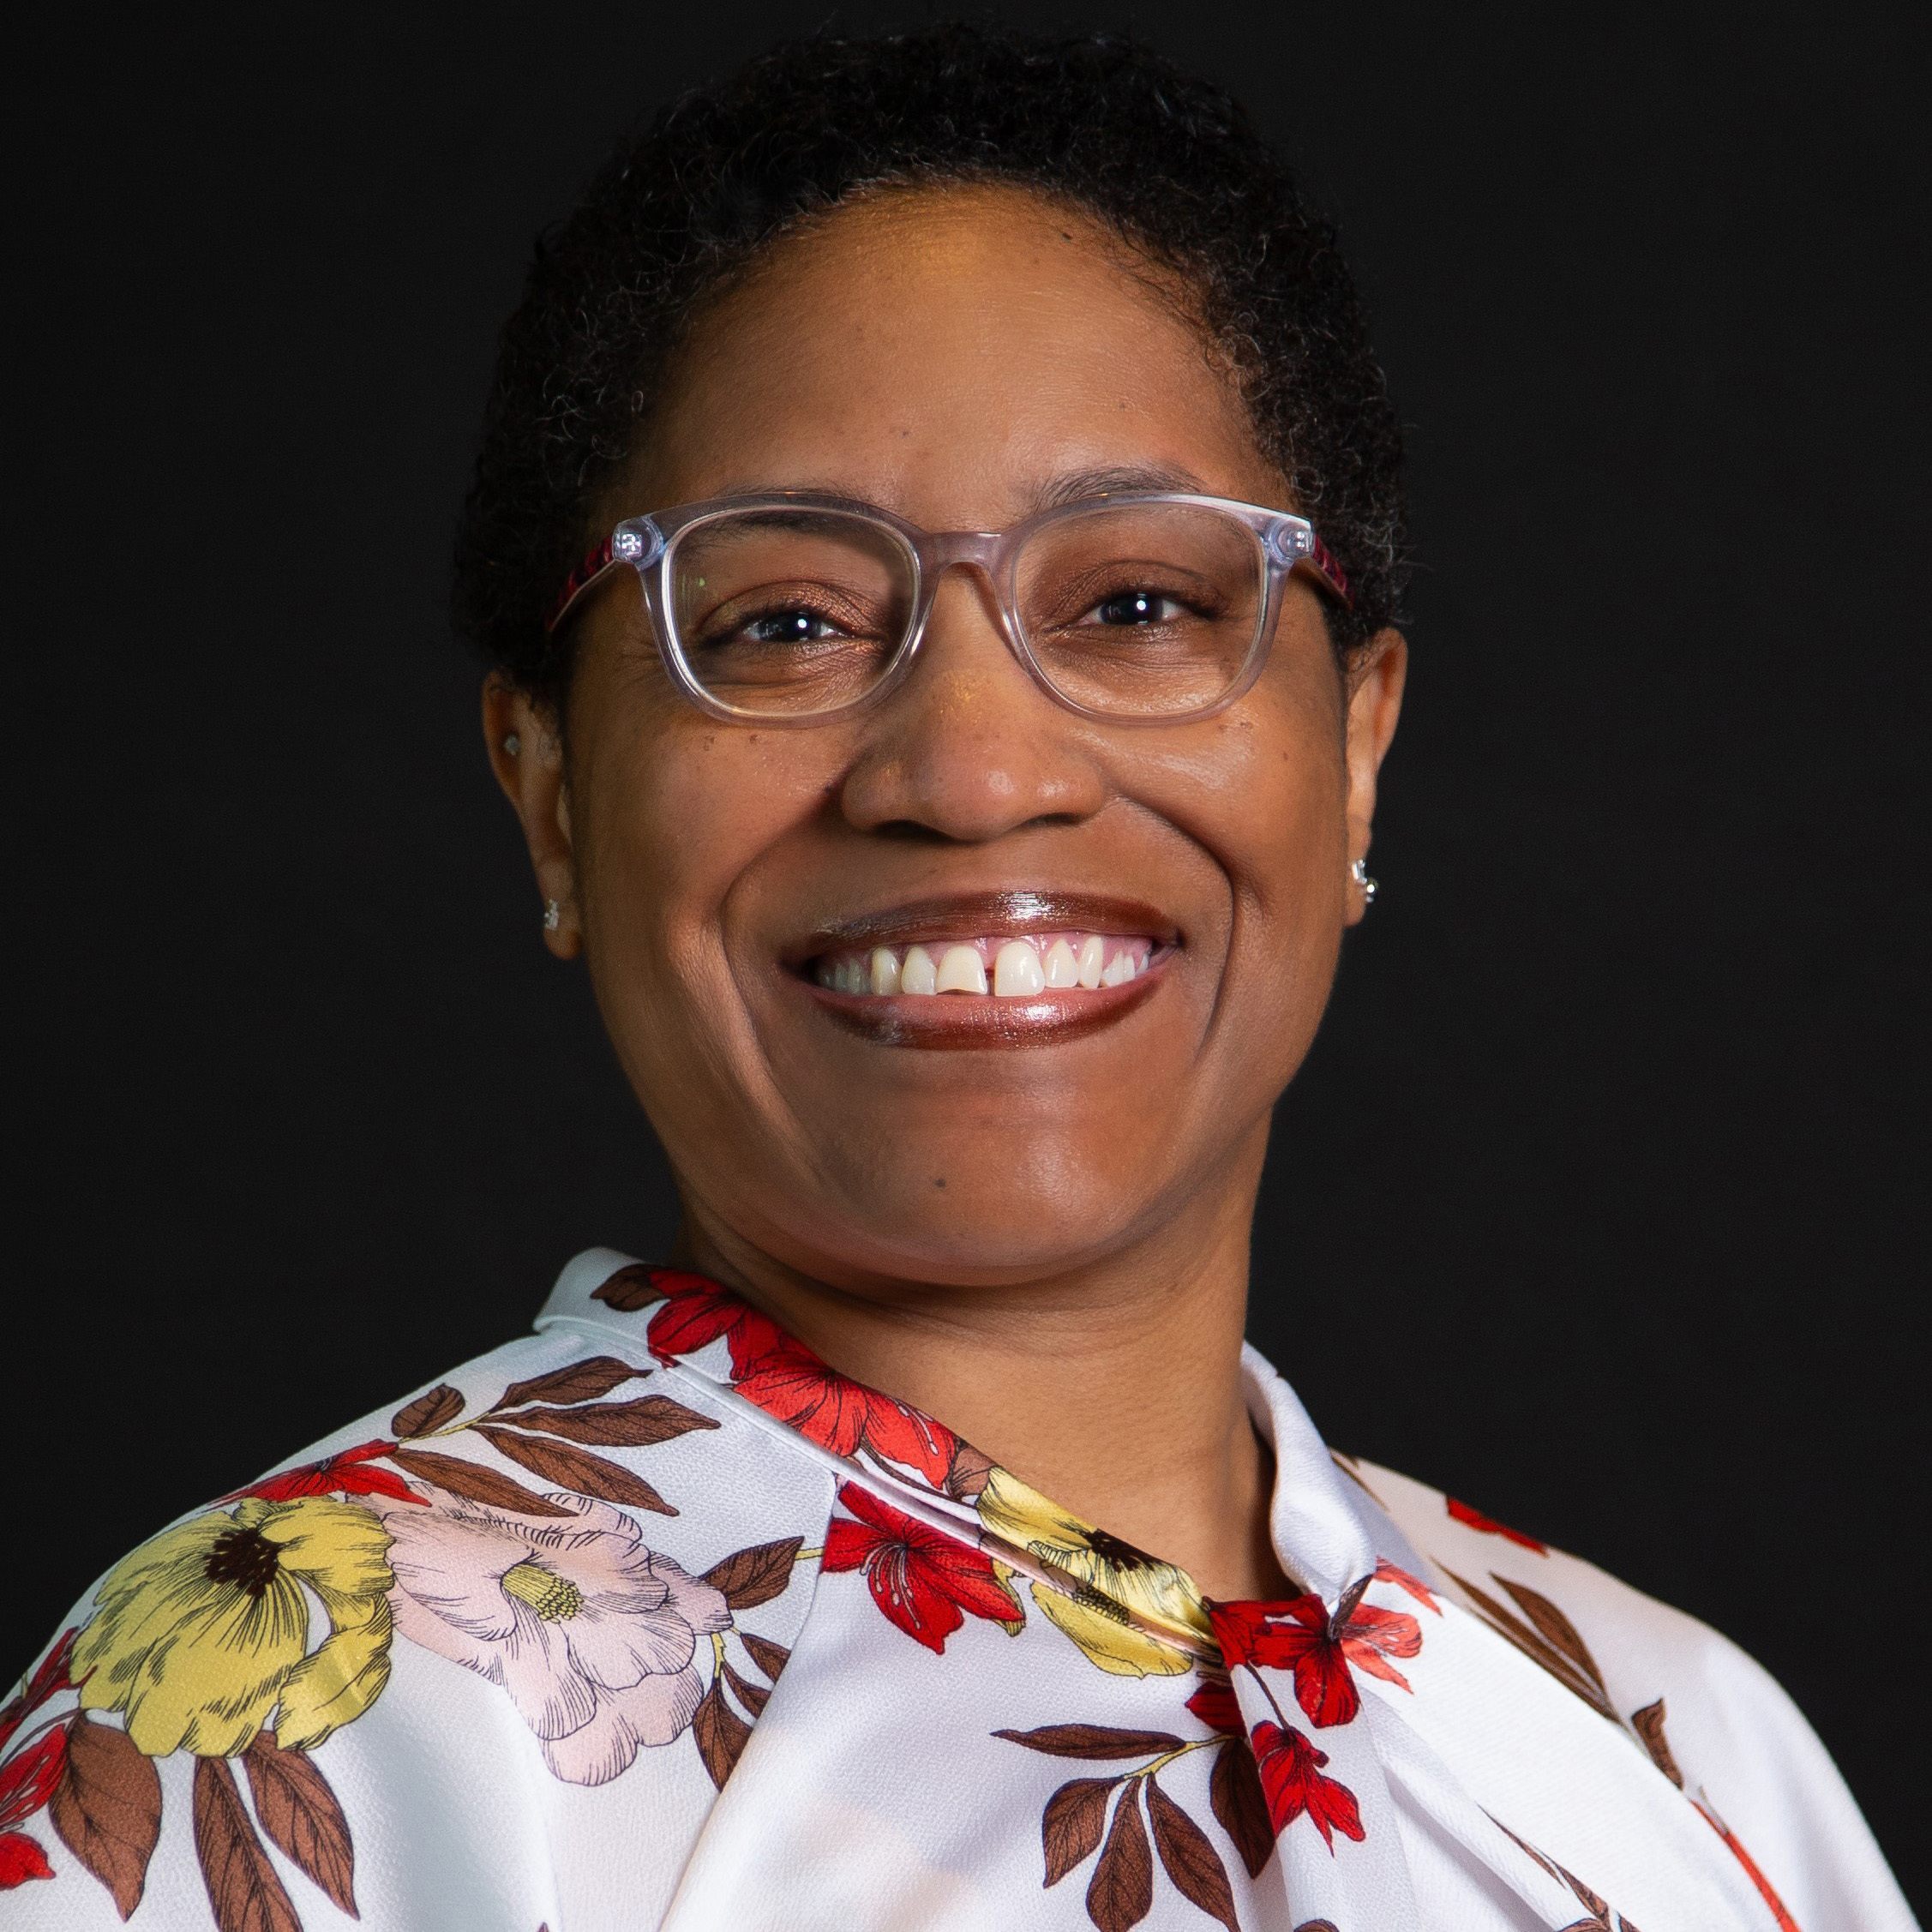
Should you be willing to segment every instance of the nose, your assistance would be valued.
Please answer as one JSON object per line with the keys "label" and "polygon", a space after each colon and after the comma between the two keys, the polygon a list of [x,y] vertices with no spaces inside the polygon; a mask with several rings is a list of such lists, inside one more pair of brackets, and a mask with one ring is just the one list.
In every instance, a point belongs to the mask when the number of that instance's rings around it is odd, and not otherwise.
{"label": "nose", "polygon": [[1110,795],[1092,725],[1058,705],[1037,686],[1008,645],[993,585],[981,568],[969,566],[948,570],[936,590],[925,636],[906,681],[869,715],[839,793],[843,815],[855,829],[873,832],[892,828],[958,843],[984,843],[1036,822],[1077,823],[1098,812]]}

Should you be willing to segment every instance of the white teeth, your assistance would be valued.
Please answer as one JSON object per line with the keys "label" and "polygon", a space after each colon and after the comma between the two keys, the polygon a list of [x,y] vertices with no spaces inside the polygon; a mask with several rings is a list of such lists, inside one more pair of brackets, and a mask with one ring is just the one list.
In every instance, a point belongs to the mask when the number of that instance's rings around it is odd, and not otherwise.
{"label": "white teeth", "polygon": [[1038,952],[1023,940],[1013,939],[1001,945],[995,960],[993,989],[996,996],[1005,998],[1032,996],[1042,991],[1047,981]]}
{"label": "white teeth", "polygon": [[1125,984],[1149,970],[1159,945],[1145,938],[1065,933],[1028,938],[1011,935],[914,945],[902,949],[888,945],[822,955],[812,972],[819,986],[849,996],[886,998],[962,993],[1011,999],[1036,998],[1047,990],[1109,988]]}
{"label": "white teeth", "polygon": [[915,945],[909,949],[900,969],[900,991],[904,994],[922,995],[933,994],[938,990],[936,965],[930,952],[922,945]]}
{"label": "white teeth", "polygon": [[948,946],[939,963],[934,990],[939,993],[957,991],[984,995],[987,991],[987,981],[984,963],[977,950],[963,944]]}

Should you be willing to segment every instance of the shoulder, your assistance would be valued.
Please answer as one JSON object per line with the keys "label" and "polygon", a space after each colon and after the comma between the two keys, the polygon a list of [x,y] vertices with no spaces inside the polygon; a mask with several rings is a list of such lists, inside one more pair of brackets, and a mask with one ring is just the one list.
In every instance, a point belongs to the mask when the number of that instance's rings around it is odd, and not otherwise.
{"label": "shoulder", "polygon": [[1627,1731],[1690,1800],[1789,1923],[1911,1927],[1912,1921],[1857,1804],[1821,1743],[1789,1695],[1750,1655],[1708,1624],[1637,1589],[1585,1559],[1521,1533],[1445,1492],[1364,1460],[1337,1455],[1337,1463],[1419,1562],[1424,1586],[1442,1589],[1610,1723]]}
{"label": "shoulder", "polygon": [[[477,1927],[556,1922],[552,1865],[590,1789],[619,1781],[639,1827],[625,1836],[638,1899],[669,1887],[802,1623],[816,1570],[799,1552],[823,1540],[833,1480],[705,1382],[654,1357],[645,1337],[561,1321],[467,1363],[161,1531],[107,1571],[0,1713],[0,1887],[9,1924],[92,1925],[205,1929],[242,1911],[241,1890],[268,1901],[260,1923],[307,1928],[450,1923],[452,1859],[475,1873]],[[549,1820],[535,1846],[491,1821],[519,1815]]]}
{"label": "shoulder", "polygon": [[[1438,1581],[1492,1629],[1538,1662],[1614,1721],[1635,1721],[1622,1707],[1635,1697],[1639,1707],[1655,1700],[1654,1680],[1667,1677],[1685,1695],[1694,1689],[1733,1705],[1750,1706],[1777,1688],[1744,1653],[1711,1627],[1621,1581],[1588,1561],[1518,1530],[1455,1497],[1371,1461],[1340,1456],[1337,1461]],[[1659,1719],[1648,1720],[1659,1760],[1669,1752]]]}

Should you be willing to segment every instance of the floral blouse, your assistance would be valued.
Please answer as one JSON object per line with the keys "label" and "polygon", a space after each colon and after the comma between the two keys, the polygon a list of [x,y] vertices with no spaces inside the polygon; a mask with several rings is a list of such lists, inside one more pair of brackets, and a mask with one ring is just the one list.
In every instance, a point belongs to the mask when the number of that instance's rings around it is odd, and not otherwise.
{"label": "floral blouse", "polygon": [[1912,1920],[1850,1795],[1803,1718],[1763,1671],[1715,1633],[1433,1489],[1327,1449],[1287,1385],[1250,1349],[1247,1400],[1276,1457],[1275,1549],[1305,1593],[1282,1602],[1205,1601],[1184,1573],[1062,1510],[930,1417],[838,1375],[753,1308],[711,1281],[593,1251],[569,1264],[531,1335],[161,1533],[111,1570],[0,1712],[0,1928],[196,1932],[597,1932],[1129,1927],[1257,1931],[1893,1932]]}

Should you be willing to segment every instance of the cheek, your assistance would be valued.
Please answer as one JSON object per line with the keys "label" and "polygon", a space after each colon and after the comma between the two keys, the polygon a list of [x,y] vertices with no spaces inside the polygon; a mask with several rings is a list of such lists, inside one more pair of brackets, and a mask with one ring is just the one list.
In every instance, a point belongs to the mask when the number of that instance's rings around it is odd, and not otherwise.
{"label": "cheek", "polygon": [[[725,949],[734,888],[770,850],[821,807],[829,777],[820,768],[824,753],[803,734],[763,733],[717,725],[682,706],[649,705],[633,711],[619,729],[605,730],[581,775],[582,807],[587,821],[580,845],[587,932],[601,995],[620,985],[643,986],[653,995],[711,1006],[728,965]],[[626,1019],[604,999],[614,1028]]]}
{"label": "cheek", "polygon": [[1236,915],[1282,920],[1315,910],[1329,897],[1341,903],[1340,876],[1329,879],[1346,850],[1347,771],[1339,702],[1319,675],[1266,681],[1251,696],[1215,723],[1211,740],[1167,763],[1168,808],[1179,824],[1217,859],[1234,896]]}
{"label": "cheek", "polygon": [[1279,1041],[1278,1054],[1257,1057],[1256,1072],[1269,1081],[1286,1081],[1305,1049],[1328,999],[1347,909],[1346,771],[1339,705],[1318,677],[1266,687],[1220,723],[1211,756],[1205,754],[1175,807],[1191,834],[1210,852],[1227,885],[1228,927],[1220,995],[1224,1018],[1252,1041]]}

